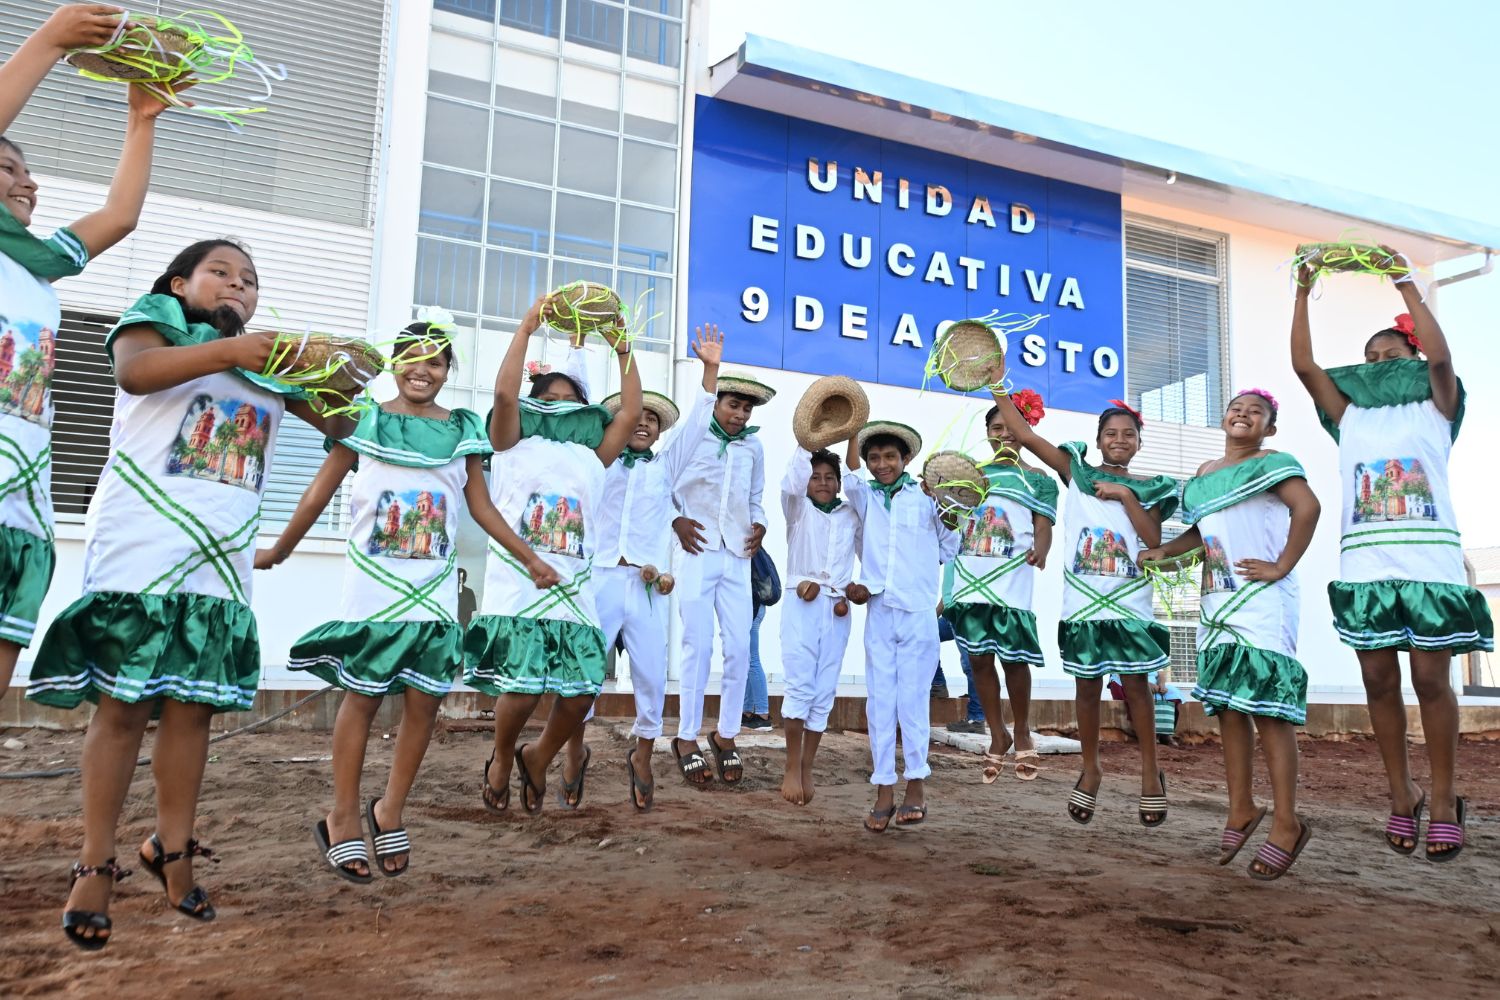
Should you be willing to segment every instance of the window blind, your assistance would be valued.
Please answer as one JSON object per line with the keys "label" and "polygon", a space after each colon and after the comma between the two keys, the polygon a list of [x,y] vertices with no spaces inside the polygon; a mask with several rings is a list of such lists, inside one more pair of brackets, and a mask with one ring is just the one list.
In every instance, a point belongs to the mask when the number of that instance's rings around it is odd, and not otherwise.
{"label": "window blind", "polygon": [[[240,29],[257,57],[267,64],[285,64],[289,79],[276,83],[265,113],[250,116],[242,134],[232,136],[218,119],[188,112],[167,114],[159,121],[153,189],[286,215],[367,226],[373,218],[372,189],[378,134],[384,111],[385,36],[388,4],[384,0],[226,1],[214,7]],[[84,79],[63,63],[46,78],[7,135],[24,148],[33,172],[108,184],[125,129],[125,88]],[[57,6],[52,0],[0,0],[0,54],[7,58]],[[261,91],[253,73],[243,70],[239,81],[194,92],[194,100],[223,105],[254,99]],[[147,1],[128,5],[133,12],[173,16],[189,5]]]}
{"label": "window blind", "polygon": [[52,434],[52,487],[54,510],[58,515],[80,517],[86,512],[109,452],[109,435],[116,386],[103,343],[118,317],[67,310],[62,311],[51,394],[55,411]]}

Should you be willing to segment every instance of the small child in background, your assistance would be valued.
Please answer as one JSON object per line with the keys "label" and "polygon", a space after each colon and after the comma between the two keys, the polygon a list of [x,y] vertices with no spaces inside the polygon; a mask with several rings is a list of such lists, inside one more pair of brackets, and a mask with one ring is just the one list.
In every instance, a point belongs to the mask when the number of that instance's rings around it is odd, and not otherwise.
{"label": "small child in background", "polygon": [[781,643],[787,685],[781,712],[786,734],[787,760],[781,795],[786,801],[803,806],[813,799],[813,763],[834,701],[840,670],[850,634],[849,604],[844,594],[853,577],[854,555],[861,542],[861,520],[854,507],[839,498],[840,467],[837,457],[826,449],[811,453],[800,447],[795,450],[782,483],[782,504],[787,523],[786,589],[795,593],[783,601]]}

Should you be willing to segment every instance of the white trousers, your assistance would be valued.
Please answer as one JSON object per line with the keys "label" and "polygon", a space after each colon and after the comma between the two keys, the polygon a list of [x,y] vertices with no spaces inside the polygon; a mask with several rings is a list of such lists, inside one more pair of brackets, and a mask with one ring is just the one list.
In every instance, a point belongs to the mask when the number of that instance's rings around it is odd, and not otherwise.
{"label": "white trousers", "polygon": [[695,742],[703,722],[703,706],[712,658],[714,620],[717,615],[723,667],[717,732],[722,740],[738,736],[749,665],[749,635],[753,617],[750,560],[721,549],[685,556],[678,582],[683,633],[683,651],[678,738]]}
{"label": "white trousers", "polygon": [[841,668],[851,629],[851,616],[838,617],[832,612],[837,599],[821,594],[812,601],[804,601],[790,588],[781,600],[781,639],[782,659],[785,676],[785,692],[781,713],[783,719],[801,719],[807,732],[824,732],[834,700]]}
{"label": "white trousers", "polygon": [[874,595],[868,605],[864,638],[866,656],[867,722],[873,765],[871,783],[877,785],[896,784],[895,745],[898,724],[901,732],[906,781],[926,778],[931,770],[927,762],[930,733],[929,702],[933,673],[940,654],[937,616],[933,609],[905,611],[888,608],[882,595]]}
{"label": "white trousers", "polygon": [[631,733],[638,738],[655,739],[661,736],[667,671],[668,617],[669,597],[647,589],[636,567],[615,566],[595,570],[596,607],[607,650],[622,636],[630,662],[630,675],[637,715]]}

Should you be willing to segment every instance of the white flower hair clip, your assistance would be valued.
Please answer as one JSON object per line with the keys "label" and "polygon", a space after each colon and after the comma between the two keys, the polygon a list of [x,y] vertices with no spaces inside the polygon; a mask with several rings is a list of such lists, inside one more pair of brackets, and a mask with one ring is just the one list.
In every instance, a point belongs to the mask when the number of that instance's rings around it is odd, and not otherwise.
{"label": "white flower hair clip", "polygon": [[452,329],[455,325],[455,319],[452,313],[442,307],[432,306],[422,306],[417,309],[416,317],[417,321],[427,323],[431,327],[439,329]]}

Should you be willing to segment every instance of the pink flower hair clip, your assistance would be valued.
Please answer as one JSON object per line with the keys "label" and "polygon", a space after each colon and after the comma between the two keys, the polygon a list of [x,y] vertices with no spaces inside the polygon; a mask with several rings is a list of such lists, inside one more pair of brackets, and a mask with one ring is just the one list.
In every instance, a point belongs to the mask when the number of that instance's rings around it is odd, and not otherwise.
{"label": "pink flower hair clip", "polygon": [[535,381],[540,377],[552,373],[552,366],[536,361],[526,362],[525,369],[529,381]]}
{"label": "pink flower hair clip", "polygon": [[1236,394],[1236,397],[1246,395],[1255,395],[1265,400],[1270,406],[1274,414],[1279,412],[1279,404],[1275,397],[1266,389],[1255,387],[1240,389]]}

